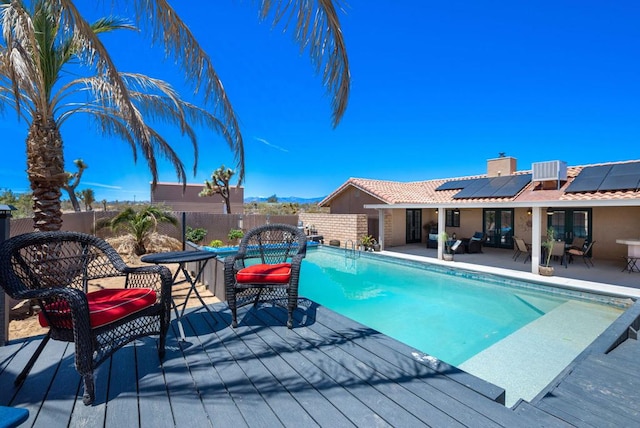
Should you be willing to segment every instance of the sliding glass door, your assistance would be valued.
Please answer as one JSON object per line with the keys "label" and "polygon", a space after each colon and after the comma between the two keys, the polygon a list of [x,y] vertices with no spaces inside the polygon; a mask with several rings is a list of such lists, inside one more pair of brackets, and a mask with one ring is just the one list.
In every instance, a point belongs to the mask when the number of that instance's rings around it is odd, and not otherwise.
{"label": "sliding glass door", "polygon": [[422,224],[421,215],[422,211],[419,209],[406,209],[406,243],[417,243],[421,242],[421,236]]}
{"label": "sliding glass door", "polygon": [[483,225],[486,238],[484,245],[491,247],[506,248],[513,248],[513,223],[514,213],[513,209],[485,209],[483,212]]}
{"label": "sliding glass door", "polygon": [[[590,242],[592,234],[592,211],[590,208],[572,209],[559,209],[551,208],[547,211],[548,217],[548,223],[547,227],[552,227],[555,232],[556,239],[561,239],[570,244],[574,238],[585,238],[586,242]],[[546,230],[542,232],[546,235]]]}

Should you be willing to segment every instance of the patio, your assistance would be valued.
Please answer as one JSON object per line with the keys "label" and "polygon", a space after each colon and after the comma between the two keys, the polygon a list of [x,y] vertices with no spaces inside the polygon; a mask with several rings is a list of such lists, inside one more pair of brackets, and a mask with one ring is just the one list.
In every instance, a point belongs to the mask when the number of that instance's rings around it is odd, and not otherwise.
{"label": "patio", "polygon": [[[554,277],[547,277],[531,274],[531,261],[524,262],[524,255],[513,261],[514,250],[484,247],[481,253],[466,253],[454,255],[454,262],[437,260],[437,249],[426,248],[424,243],[390,247],[384,252],[388,255],[400,257],[419,258],[424,258],[433,263],[443,263],[448,266],[470,269],[510,276],[515,276],[535,281],[568,286],[575,285],[591,289],[608,291],[615,294],[619,293],[636,297],[640,297],[640,272],[622,271],[626,264],[625,259],[613,260],[593,258],[594,267],[588,268],[579,258],[568,264],[566,268],[557,260],[550,263],[554,268]],[[635,290],[625,290],[618,287],[627,287]]]}

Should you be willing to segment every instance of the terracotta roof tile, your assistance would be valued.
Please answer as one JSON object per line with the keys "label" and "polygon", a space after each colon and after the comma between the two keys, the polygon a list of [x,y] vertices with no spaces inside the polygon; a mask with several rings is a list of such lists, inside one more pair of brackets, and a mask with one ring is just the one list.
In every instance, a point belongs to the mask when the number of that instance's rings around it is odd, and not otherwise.
{"label": "terracotta roof tile", "polygon": [[[330,201],[336,196],[351,186],[355,187],[377,198],[382,202],[390,205],[401,204],[420,204],[455,203],[463,207],[465,203],[504,202],[515,201],[519,202],[566,201],[623,200],[633,200],[640,199],[640,192],[633,190],[599,192],[565,193],[566,189],[584,167],[639,162],[636,160],[621,162],[613,162],[567,167],[567,180],[560,189],[542,190],[539,183],[529,183],[515,197],[491,198],[453,199],[459,190],[450,190],[436,191],[435,189],[445,182],[456,180],[483,178],[487,175],[482,175],[411,182],[401,182],[360,178],[351,178],[323,200],[319,205],[330,205]],[[525,174],[532,174],[531,169],[515,172],[516,175]]]}

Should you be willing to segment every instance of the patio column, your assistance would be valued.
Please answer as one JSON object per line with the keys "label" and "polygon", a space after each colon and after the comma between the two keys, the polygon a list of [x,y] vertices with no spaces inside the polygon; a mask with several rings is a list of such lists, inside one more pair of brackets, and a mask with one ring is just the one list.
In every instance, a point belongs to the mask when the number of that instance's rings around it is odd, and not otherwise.
{"label": "patio column", "polygon": [[438,236],[437,243],[438,241],[437,250],[437,258],[441,260],[443,259],[444,248],[444,244],[440,238],[441,234],[446,231],[445,220],[445,210],[441,207],[437,207],[438,213]]}
{"label": "patio column", "polygon": [[[531,246],[532,244],[531,253],[531,272],[534,274],[539,274],[538,267],[541,263],[541,233],[542,213],[542,209],[539,207],[532,207],[532,237]],[[544,213],[546,216],[546,209]]]}
{"label": "patio column", "polygon": [[385,249],[384,241],[385,231],[385,221],[384,223],[385,215],[385,210],[381,209],[378,209],[378,213],[379,229],[378,234],[380,235],[376,238],[378,238],[378,242],[381,250]]}

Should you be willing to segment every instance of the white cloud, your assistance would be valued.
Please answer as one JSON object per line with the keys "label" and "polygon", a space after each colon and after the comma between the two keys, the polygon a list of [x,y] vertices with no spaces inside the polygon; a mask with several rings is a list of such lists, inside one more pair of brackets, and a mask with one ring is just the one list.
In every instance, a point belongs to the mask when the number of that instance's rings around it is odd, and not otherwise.
{"label": "white cloud", "polygon": [[83,184],[88,185],[104,188],[120,190],[123,188],[120,186],[116,186],[99,183],[93,182],[83,182]]}
{"label": "white cloud", "polygon": [[272,144],[266,140],[261,138],[255,137],[254,136],[255,140],[256,140],[262,143],[267,146],[274,148],[283,152],[290,152],[286,149]]}

